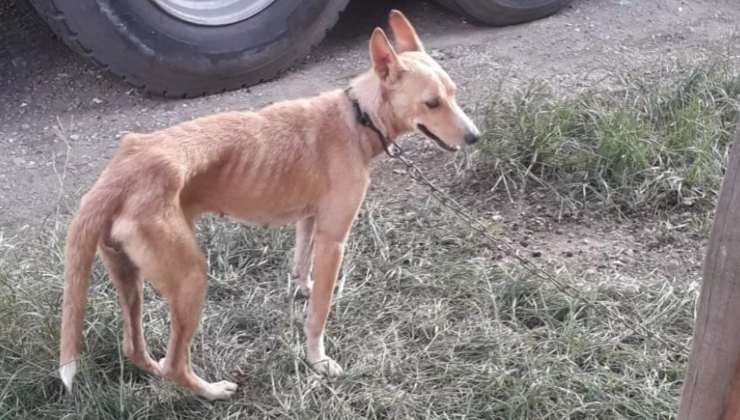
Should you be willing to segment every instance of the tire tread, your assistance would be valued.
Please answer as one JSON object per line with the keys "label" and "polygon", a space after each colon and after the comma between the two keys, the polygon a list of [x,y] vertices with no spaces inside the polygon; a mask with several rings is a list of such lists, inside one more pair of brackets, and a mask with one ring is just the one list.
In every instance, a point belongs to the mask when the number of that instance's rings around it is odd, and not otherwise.
{"label": "tire tread", "polygon": [[[213,84],[212,87],[204,89],[200,88],[194,91],[186,89],[179,89],[174,86],[169,86],[165,83],[148,84],[134,75],[116,68],[106,63],[97,55],[93,49],[85,45],[84,41],[80,39],[79,34],[72,30],[64,13],[57,5],[55,0],[29,0],[56,35],[69,47],[84,58],[129,84],[148,93],[169,98],[191,98],[245,88],[274,79],[285,73],[297,62],[304,57],[300,56],[289,59],[290,63],[267,71],[267,75],[260,77],[255,81],[245,83],[241,81],[231,82],[226,85]],[[348,4],[349,0],[343,0],[338,9],[326,22],[324,33],[313,41],[307,49],[306,55],[314,50],[323,40],[328,32],[336,23]]]}
{"label": "tire tread", "polygon": [[464,15],[474,21],[488,25],[499,26],[504,26],[522,23],[546,17],[556,12],[570,2],[570,0],[551,0],[548,2],[529,9],[521,8],[514,8],[496,0],[437,0],[438,3],[454,12]]}

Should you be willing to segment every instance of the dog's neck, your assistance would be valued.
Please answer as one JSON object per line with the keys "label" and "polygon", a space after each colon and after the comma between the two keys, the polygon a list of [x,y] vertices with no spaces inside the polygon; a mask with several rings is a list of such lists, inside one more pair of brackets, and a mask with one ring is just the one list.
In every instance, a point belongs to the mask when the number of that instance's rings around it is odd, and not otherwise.
{"label": "dog's neck", "polygon": [[[354,79],[346,91],[351,101],[356,101],[359,109],[352,112],[359,112],[355,119],[367,132],[368,144],[363,144],[363,148],[370,160],[380,154],[385,153],[384,142],[389,146],[399,137],[407,131],[396,125],[391,104],[384,100],[382,83],[374,72],[370,70]],[[361,113],[366,114],[367,121],[363,121]]]}

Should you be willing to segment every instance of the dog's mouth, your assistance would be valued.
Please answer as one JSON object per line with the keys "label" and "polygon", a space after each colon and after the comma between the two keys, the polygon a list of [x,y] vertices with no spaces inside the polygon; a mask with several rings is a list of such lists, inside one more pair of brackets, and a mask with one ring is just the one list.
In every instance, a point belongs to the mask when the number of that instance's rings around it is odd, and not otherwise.
{"label": "dog's mouth", "polygon": [[417,128],[425,135],[436,142],[438,146],[447,151],[451,152],[455,152],[459,150],[459,146],[451,146],[443,141],[428,129],[424,124],[418,123]]}

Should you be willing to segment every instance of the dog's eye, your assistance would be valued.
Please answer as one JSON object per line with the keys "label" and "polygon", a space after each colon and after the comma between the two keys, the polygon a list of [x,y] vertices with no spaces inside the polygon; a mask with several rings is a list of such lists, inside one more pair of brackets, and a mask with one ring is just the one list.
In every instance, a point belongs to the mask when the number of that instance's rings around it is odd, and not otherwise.
{"label": "dog's eye", "polygon": [[439,98],[433,98],[433,99],[426,101],[425,104],[428,108],[433,109],[439,107],[440,103],[440,102]]}

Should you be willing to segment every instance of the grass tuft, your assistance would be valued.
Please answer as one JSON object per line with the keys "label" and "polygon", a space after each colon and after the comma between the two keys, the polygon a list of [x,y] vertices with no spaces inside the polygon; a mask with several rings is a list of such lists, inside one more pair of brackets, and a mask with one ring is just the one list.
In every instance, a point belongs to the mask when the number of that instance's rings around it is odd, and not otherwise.
{"label": "grass tuft", "polygon": [[547,187],[560,198],[576,206],[596,203],[627,211],[685,208],[707,209],[714,203],[725,168],[727,153],[740,107],[740,78],[732,67],[717,64],[701,66],[676,77],[647,82],[644,78],[625,77],[617,87],[593,89],[567,98],[555,97],[546,83],[536,82],[509,98],[501,98],[492,104],[482,147],[481,171],[487,174],[495,188],[523,191],[531,184]]}

